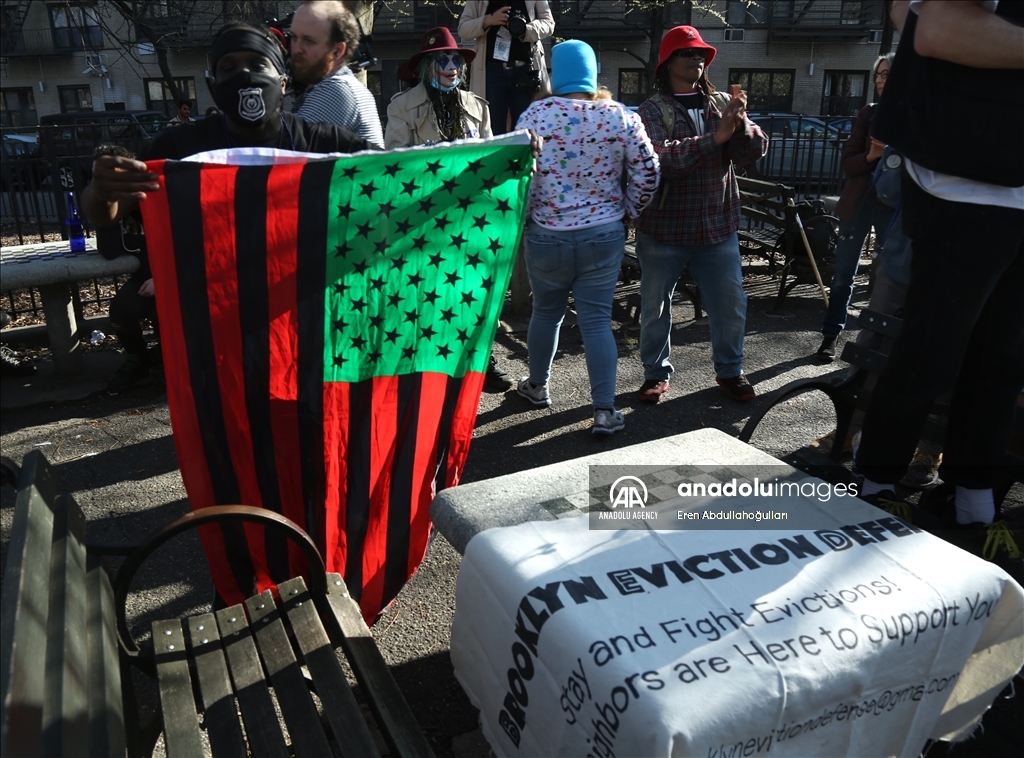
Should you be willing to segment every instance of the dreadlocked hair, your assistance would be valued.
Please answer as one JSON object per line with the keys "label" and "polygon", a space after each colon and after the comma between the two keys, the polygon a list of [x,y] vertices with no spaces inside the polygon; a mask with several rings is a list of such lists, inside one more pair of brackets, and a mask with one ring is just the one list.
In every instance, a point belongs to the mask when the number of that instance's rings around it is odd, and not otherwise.
{"label": "dreadlocked hair", "polygon": [[[420,60],[416,72],[426,91],[431,108],[431,117],[437,132],[448,142],[468,137],[467,114],[461,100],[458,87],[445,93],[433,85],[437,80],[436,74],[435,53],[430,53]],[[459,71],[459,80],[463,83],[466,79],[466,64],[463,63]]]}
{"label": "dreadlocked hair", "polygon": [[[656,75],[656,82],[658,91],[666,96],[671,98],[675,93],[669,78],[667,65],[663,65]],[[710,97],[717,90],[708,77],[706,68],[702,72],[696,83],[698,89],[702,90],[706,96]]]}

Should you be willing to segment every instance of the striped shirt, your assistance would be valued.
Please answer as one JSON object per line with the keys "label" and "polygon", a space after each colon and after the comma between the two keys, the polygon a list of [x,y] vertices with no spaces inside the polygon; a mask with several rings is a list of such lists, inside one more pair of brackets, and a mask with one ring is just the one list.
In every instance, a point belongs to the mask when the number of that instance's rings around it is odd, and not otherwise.
{"label": "striped shirt", "polygon": [[297,99],[293,112],[310,121],[332,123],[357,134],[368,141],[383,148],[384,144],[383,132],[374,96],[362,83],[358,81],[348,67],[342,67],[338,71],[305,90]]}

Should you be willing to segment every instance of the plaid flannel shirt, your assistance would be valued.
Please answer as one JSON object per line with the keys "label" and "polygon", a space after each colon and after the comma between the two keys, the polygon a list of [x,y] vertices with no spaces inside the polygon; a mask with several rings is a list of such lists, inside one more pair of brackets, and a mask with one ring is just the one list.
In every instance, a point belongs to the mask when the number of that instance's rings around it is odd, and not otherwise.
{"label": "plaid flannel shirt", "polygon": [[[720,243],[736,233],[739,226],[740,208],[739,190],[731,160],[726,158],[726,146],[716,146],[712,138],[721,121],[721,113],[709,99],[706,106],[704,136],[697,135],[685,111],[673,98],[667,98],[676,112],[673,134],[669,135],[661,110],[654,98],[664,97],[658,93],[638,107],[638,111],[661,163],[662,184],[668,184],[667,195],[662,204],[662,189],[636,222],[637,229],[664,243],[679,245],[712,245]],[[750,138],[738,156],[734,149],[733,157],[744,163],[756,161],[767,152],[768,140],[758,126],[747,119],[746,124]]]}

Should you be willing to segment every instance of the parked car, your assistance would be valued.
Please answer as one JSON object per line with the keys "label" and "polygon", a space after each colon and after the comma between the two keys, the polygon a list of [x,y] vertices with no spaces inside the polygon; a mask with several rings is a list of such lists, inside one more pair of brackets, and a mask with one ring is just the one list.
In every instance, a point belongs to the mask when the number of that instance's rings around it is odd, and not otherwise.
{"label": "parked car", "polygon": [[755,112],[747,114],[770,138],[768,153],[757,164],[752,176],[770,181],[779,181],[805,189],[810,185],[821,185],[831,182],[838,182],[841,172],[841,158],[847,135],[840,132],[838,125],[826,122],[820,118],[792,113],[773,113]]}
{"label": "parked car", "polygon": [[40,140],[43,154],[55,165],[60,185],[66,189],[84,185],[91,176],[92,152],[100,144],[118,144],[137,153],[143,143],[159,134],[167,126],[167,117],[163,112],[152,110],[138,111],[109,111],[64,113],[47,115],[40,118]]}
{"label": "parked car", "polygon": [[3,191],[39,188],[44,170],[43,161],[40,155],[37,135],[33,132],[3,132],[2,137],[2,165],[0,165],[0,187]]}

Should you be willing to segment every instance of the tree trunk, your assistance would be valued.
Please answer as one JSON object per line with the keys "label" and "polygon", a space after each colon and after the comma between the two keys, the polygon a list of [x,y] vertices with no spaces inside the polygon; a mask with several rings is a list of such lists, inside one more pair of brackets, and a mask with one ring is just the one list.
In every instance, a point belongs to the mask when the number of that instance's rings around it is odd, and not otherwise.
{"label": "tree trunk", "polygon": [[892,0],[884,0],[883,7],[883,27],[879,51],[879,55],[886,55],[891,51],[892,47],[894,32],[894,25],[890,16],[892,8]]}
{"label": "tree trunk", "polygon": [[[347,1],[346,6],[355,16],[361,27],[364,34],[368,35],[372,34],[374,16],[373,11],[374,3],[370,0]],[[366,85],[367,81],[366,71],[362,70],[355,74],[356,78]]]}
{"label": "tree trunk", "polygon": [[665,31],[666,2],[652,4],[651,11],[650,49],[646,66],[646,76],[649,94],[653,93],[657,88],[655,76],[659,55],[660,44]]}

